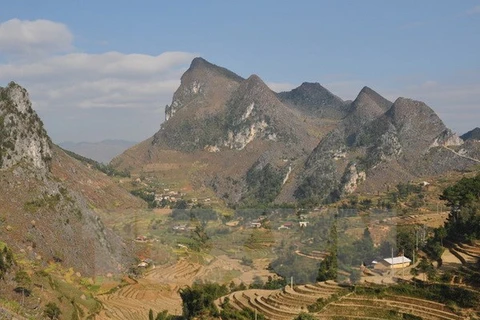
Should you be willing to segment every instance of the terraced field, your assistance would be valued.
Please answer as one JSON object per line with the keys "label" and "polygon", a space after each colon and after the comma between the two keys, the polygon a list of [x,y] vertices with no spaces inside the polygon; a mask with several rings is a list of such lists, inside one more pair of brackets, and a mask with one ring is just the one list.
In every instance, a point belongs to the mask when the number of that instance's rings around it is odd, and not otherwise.
{"label": "terraced field", "polygon": [[272,273],[257,266],[255,270],[250,267],[241,265],[240,261],[232,259],[225,255],[214,257],[207,266],[191,262],[185,259],[180,260],[176,263],[167,267],[159,267],[149,270],[144,277],[139,279],[137,283],[126,286],[111,294],[98,296],[98,299],[102,302],[104,309],[97,318],[98,320],[109,319],[133,320],[140,319],[148,319],[148,313],[150,309],[156,312],[160,312],[164,310],[168,310],[170,314],[181,314],[182,308],[182,302],[178,290],[184,286],[192,284],[196,279],[213,281],[217,280],[221,283],[228,283],[232,279],[226,279],[220,275],[233,275],[241,279],[246,283],[251,283],[256,276],[260,275],[266,279]]}
{"label": "terraced field", "polygon": [[156,268],[147,272],[144,278],[139,279],[138,283],[124,287],[112,294],[98,296],[99,300],[103,303],[104,309],[96,319],[122,319],[126,320],[137,319],[148,319],[148,313],[150,309],[159,312],[164,310],[168,310],[170,314],[181,314],[182,307],[178,289],[185,285],[190,285],[196,277],[200,276],[206,272],[203,266],[189,262],[185,260],[180,260],[179,262],[166,268]]}
{"label": "terraced field", "polygon": [[329,319],[337,317],[344,319],[362,318],[363,319],[395,319],[396,315],[401,316],[402,313],[418,316],[424,319],[466,319],[454,313],[444,305],[442,304],[426,300],[396,295],[390,295],[386,296],[381,299],[358,295],[350,295],[342,298],[338,301],[328,304],[318,315],[320,319]]}
{"label": "terraced field", "polygon": [[467,244],[461,243],[449,243],[449,248],[450,252],[456,256],[462,263],[463,264],[472,264],[477,262],[480,257],[480,246],[472,246]]}
{"label": "terraced field", "polygon": [[[426,319],[451,319],[456,320],[464,319],[466,318],[453,312],[443,304],[431,301],[398,295],[387,295],[380,298],[358,295],[354,293],[348,293],[330,303],[319,312],[314,314],[317,319],[402,319],[404,314],[414,315]],[[254,309],[269,319],[290,320],[302,312],[308,312],[307,306],[314,303],[319,298],[327,299],[341,292],[342,287],[332,281],[291,287],[288,286],[280,290],[247,290],[235,292],[228,295],[231,305],[238,310],[249,308]],[[225,296],[217,301],[217,305],[224,301]]]}
{"label": "terraced field", "polygon": [[[323,282],[314,284],[294,286],[292,289],[289,285],[280,290],[247,290],[234,292],[228,295],[231,305],[237,309],[247,308],[255,309],[260,313],[264,315],[269,319],[274,319],[283,320],[292,319],[297,315],[303,311],[307,311],[307,306],[313,303],[319,298],[327,298],[341,290],[340,286],[333,282]],[[216,302],[224,301],[225,297]]]}

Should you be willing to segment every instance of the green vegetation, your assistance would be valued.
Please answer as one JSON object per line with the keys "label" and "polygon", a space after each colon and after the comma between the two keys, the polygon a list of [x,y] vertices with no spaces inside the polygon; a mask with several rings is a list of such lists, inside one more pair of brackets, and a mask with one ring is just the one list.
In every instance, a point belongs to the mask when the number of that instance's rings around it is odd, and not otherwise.
{"label": "green vegetation", "polygon": [[162,312],[157,313],[157,314],[155,317],[152,309],[150,309],[149,312],[149,320],[171,320],[178,319],[179,317],[171,315],[169,315],[167,310],[163,310]]}
{"label": "green vegetation", "polygon": [[255,320],[253,319],[261,320],[265,320],[265,317],[261,314],[259,314],[255,315],[255,311],[249,308],[244,309],[239,311],[239,310],[234,309],[231,305],[227,296],[221,306],[222,308],[222,312],[221,310],[220,316],[222,320]]}
{"label": "green vegetation", "polygon": [[49,302],[45,307],[44,312],[44,316],[50,319],[59,319],[59,317],[61,314],[61,312],[58,306],[53,302]]}
{"label": "green vegetation", "polygon": [[313,320],[318,319],[316,318],[312,315],[308,313],[303,312],[298,315],[298,316],[293,319],[296,320]]}
{"label": "green vegetation", "polygon": [[300,204],[304,207],[313,207],[323,203],[331,203],[340,200],[340,194],[339,190],[332,190],[331,187],[338,184],[338,178],[331,172],[336,172],[336,167],[333,160],[323,161],[318,164],[322,165],[316,169],[312,175],[307,176],[299,186],[293,195],[298,199],[300,199]]}
{"label": "green vegetation", "polygon": [[136,189],[138,190],[134,190],[130,191],[131,194],[140,198],[147,202],[149,208],[154,208],[156,207],[155,198],[155,194],[154,190],[148,189]]}
{"label": "green vegetation", "polygon": [[480,239],[480,216],[479,212],[480,206],[480,173],[476,177],[470,178],[463,178],[455,184],[446,188],[440,197],[440,199],[446,201],[447,205],[451,208],[448,220],[445,226],[448,239],[459,241],[465,241],[470,242],[476,239]]}
{"label": "green vegetation", "polygon": [[91,159],[80,155],[68,150],[64,149],[62,149],[64,152],[73,158],[78,160],[83,163],[90,166],[95,169],[104,173],[109,176],[126,177],[130,177],[130,173],[127,171],[121,171],[117,170],[109,164],[104,164]]}
{"label": "green vegetation", "polygon": [[253,206],[260,204],[267,204],[272,202],[280,192],[284,176],[281,171],[270,164],[268,164],[260,168],[259,168],[257,163],[247,171],[246,182],[248,187],[248,191],[246,195],[242,200],[246,205]]}
{"label": "green vegetation", "polygon": [[217,308],[214,303],[215,300],[228,293],[228,289],[225,285],[221,285],[214,283],[195,283],[190,287],[181,288],[179,292],[183,302],[183,316],[187,319],[192,319],[196,317],[200,317],[215,316],[219,313]]}
{"label": "green vegetation", "polygon": [[293,250],[289,250],[270,263],[269,268],[282,277],[289,279],[293,276],[296,283],[300,284],[311,283],[315,281],[316,276],[318,272],[319,266],[318,261],[313,260],[308,258],[297,255]]}
{"label": "green vegetation", "polygon": [[240,311],[233,308],[230,303],[229,298],[225,297],[221,305],[222,311],[219,311],[214,302],[215,300],[235,290],[242,290],[246,288],[242,286],[237,287],[231,284],[231,291],[224,285],[220,285],[215,283],[195,283],[190,287],[182,288],[180,291],[180,295],[182,299],[183,307],[183,319],[202,319],[219,318],[223,320],[252,320],[256,319],[261,320],[265,320],[264,316],[260,314],[255,315],[255,311],[248,308]]}
{"label": "green vegetation", "polygon": [[324,307],[331,303],[339,300],[342,296],[346,295],[350,291],[347,289],[342,289],[339,293],[333,294],[330,297],[326,298],[318,298],[316,302],[312,304],[307,306],[308,311],[313,313],[321,311]]}
{"label": "green vegetation", "polygon": [[4,279],[5,275],[15,263],[12,251],[6,246],[4,246],[0,251],[0,280]]}
{"label": "green vegetation", "polygon": [[321,261],[317,277],[317,281],[336,280],[337,276],[338,268],[338,258],[337,254],[338,244],[338,240],[337,227],[335,222],[331,228],[329,238],[331,242],[330,243],[329,254]]}

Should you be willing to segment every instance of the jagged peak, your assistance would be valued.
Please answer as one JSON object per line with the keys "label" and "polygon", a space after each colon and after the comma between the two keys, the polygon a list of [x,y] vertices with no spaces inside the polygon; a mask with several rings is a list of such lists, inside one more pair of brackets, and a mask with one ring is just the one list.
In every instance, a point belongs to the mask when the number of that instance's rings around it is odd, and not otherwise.
{"label": "jagged peak", "polygon": [[379,95],[378,93],[369,87],[368,86],[364,86],[361,90],[360,93],[363,93],[369,95],[373,94],[374,95]]}
{"label": "jagged peak", "polygon": [[352,113],[355,117],[359,117],[364,120],[373,119],[379,116],[387,111],[391,107],[392,103],[372,89],[366,86],[361,90],[352,104]]}
{"label": "jagged peak", "polygon": [[51,141],[44,128],[43,123],[31,106],[31,104],[27,90],[14,82],[10,82],[8,86],[4,88],[0,88],[0,127],[2,144],[0,147],[0,168],[9,168],[21,162],[28,162],[45,173],[50,169],[50,161],[52,153],[51,148]]}
{"label": "jagged peak", "polygon": [[415,121],[417,123],[422,123],[431,125],[436,126],[437,130],[443,131],[446,128],[443,122],[438,116],[433,109],[432,109],[426,104],[424,102],[408,98],[400,97],[395,100],[395,101],[391,107],[386,114],[391,120],[395,126],[400,126],[407,122]]}
{"label": "jagged peak", "polygon": [[480,128],[478,127],[475,128],[467,132],[460,137],[464,140],[480,140]]}
{"label": "jagged peak", "polygon": [[215,72],[237,81],[241,81],[244,80],[242,77],[231,71],[223,67],[214,64],[201,57],[197,57],[192,60],[192,61],[189,68],[185,74],[190,73],[194,71],[201,70],[205,70]]}
{"label": "jagged peak", "polygon": [[246,80],[248,82],[261,84],[266,85],[262,79],[256,74],[253,74],[249,76]]}
{"label": "jagged peak", "polygon": [[192,61],[190,67],[191,68],[195,68],[203,66],[207,66],[212,65],[212,64],[208,62],[208,61],[201,57],[195,57]]}
{"label": "jagged peak", "polygon": [[376,103],[379,107],[385,111],[392,105],[392,102],[388,100],[379,94],[379,93],[367,86],[364,86],[359,93],[357,97],[354,101],[354,103],[364,102],[367,98],[371,100]]}
{"label": "jagged peak", "polygon": [[244,93],[248,92],[251,94],[258,95],[256,94],[262,93],[266,96],[270,97],[273,99],[277,100],[275,94],[268,86],[258,75],[254,74],[252,74],[245,80],[241,83],[239,88],[236,93],[246,94]]}
{"label": "jagged peak", "polygon": [[435,113],[428,105],[421,101],[412,99],[410,98],[400,97],[395,100],[395,101],[389,111],[390,114],[394,114],[396,112],[403,112],[401,113],[408,112],[406,113],[411,112],[417,110],[422,110],[429,111],[427,112],[433,114]]}
{"label": "jagged peak", "polygon": [[326,89],[318,82],[304,82],[296,89],[300,89],[317,88],[321,88]]}

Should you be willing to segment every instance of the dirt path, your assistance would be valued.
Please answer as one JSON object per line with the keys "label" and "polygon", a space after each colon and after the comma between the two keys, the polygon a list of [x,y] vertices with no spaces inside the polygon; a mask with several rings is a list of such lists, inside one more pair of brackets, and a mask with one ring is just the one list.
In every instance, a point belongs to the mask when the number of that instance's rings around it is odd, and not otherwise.
{"label": "dirt path", "polygon": [[464,155],[461,154],[450,148],[446,146],[443,146],[444,149],[445,147],[445,149],[450,151],[458,156],[459,156],[466,159],[479,163],[480,163],[480,160]]}

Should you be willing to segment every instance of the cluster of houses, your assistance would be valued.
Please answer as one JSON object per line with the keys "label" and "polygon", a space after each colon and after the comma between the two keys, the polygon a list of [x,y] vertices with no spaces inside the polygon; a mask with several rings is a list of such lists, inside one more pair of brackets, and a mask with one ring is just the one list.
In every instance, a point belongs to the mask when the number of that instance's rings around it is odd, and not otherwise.
{"label": "cluster of houses", "polygon": [[187,224],[179,224],[174,226],[173,225],[172,229],[177,232],[184,232],[196,230],[194,226],[187,226]]}
{"label": "cluster of houses", "polygon": [[180,199],[185,196],[186,196],[186,193],[183,193],[179,191],[174,191],[169,189],[165,189],[164,188],[163,193],[157,194],[155,194],[155,201],[159,203],[163,201],[166,201],[171,203],[175,203]]}
{"label": "cluster of houses", "polygon": [[[257,228],[261,228],[264,219],[258,218],[260,219],[255,219],[246,223],[245,225],[247,228],[251,228],[255,229]],[[288,230],[293,228],[295,224],[294,222],[285,222],[276,229],[281,230]],[[298,222],[299,227],[302,228],[309,226],[309,222],[305,220]]]}
{"label": "cluster of houses", "polygon": [[[188,194],[180,191],[175,191],[168,189],[164,189],[162,193],[154,193],[156,205],[159,206],[171,204],[174,204],[180,200],[185,199],[183,198]],[[212,201],[208,196],[204,198],[192,198],[187,201],[187,205],[191,208],[199,203],[208,204]]]}

